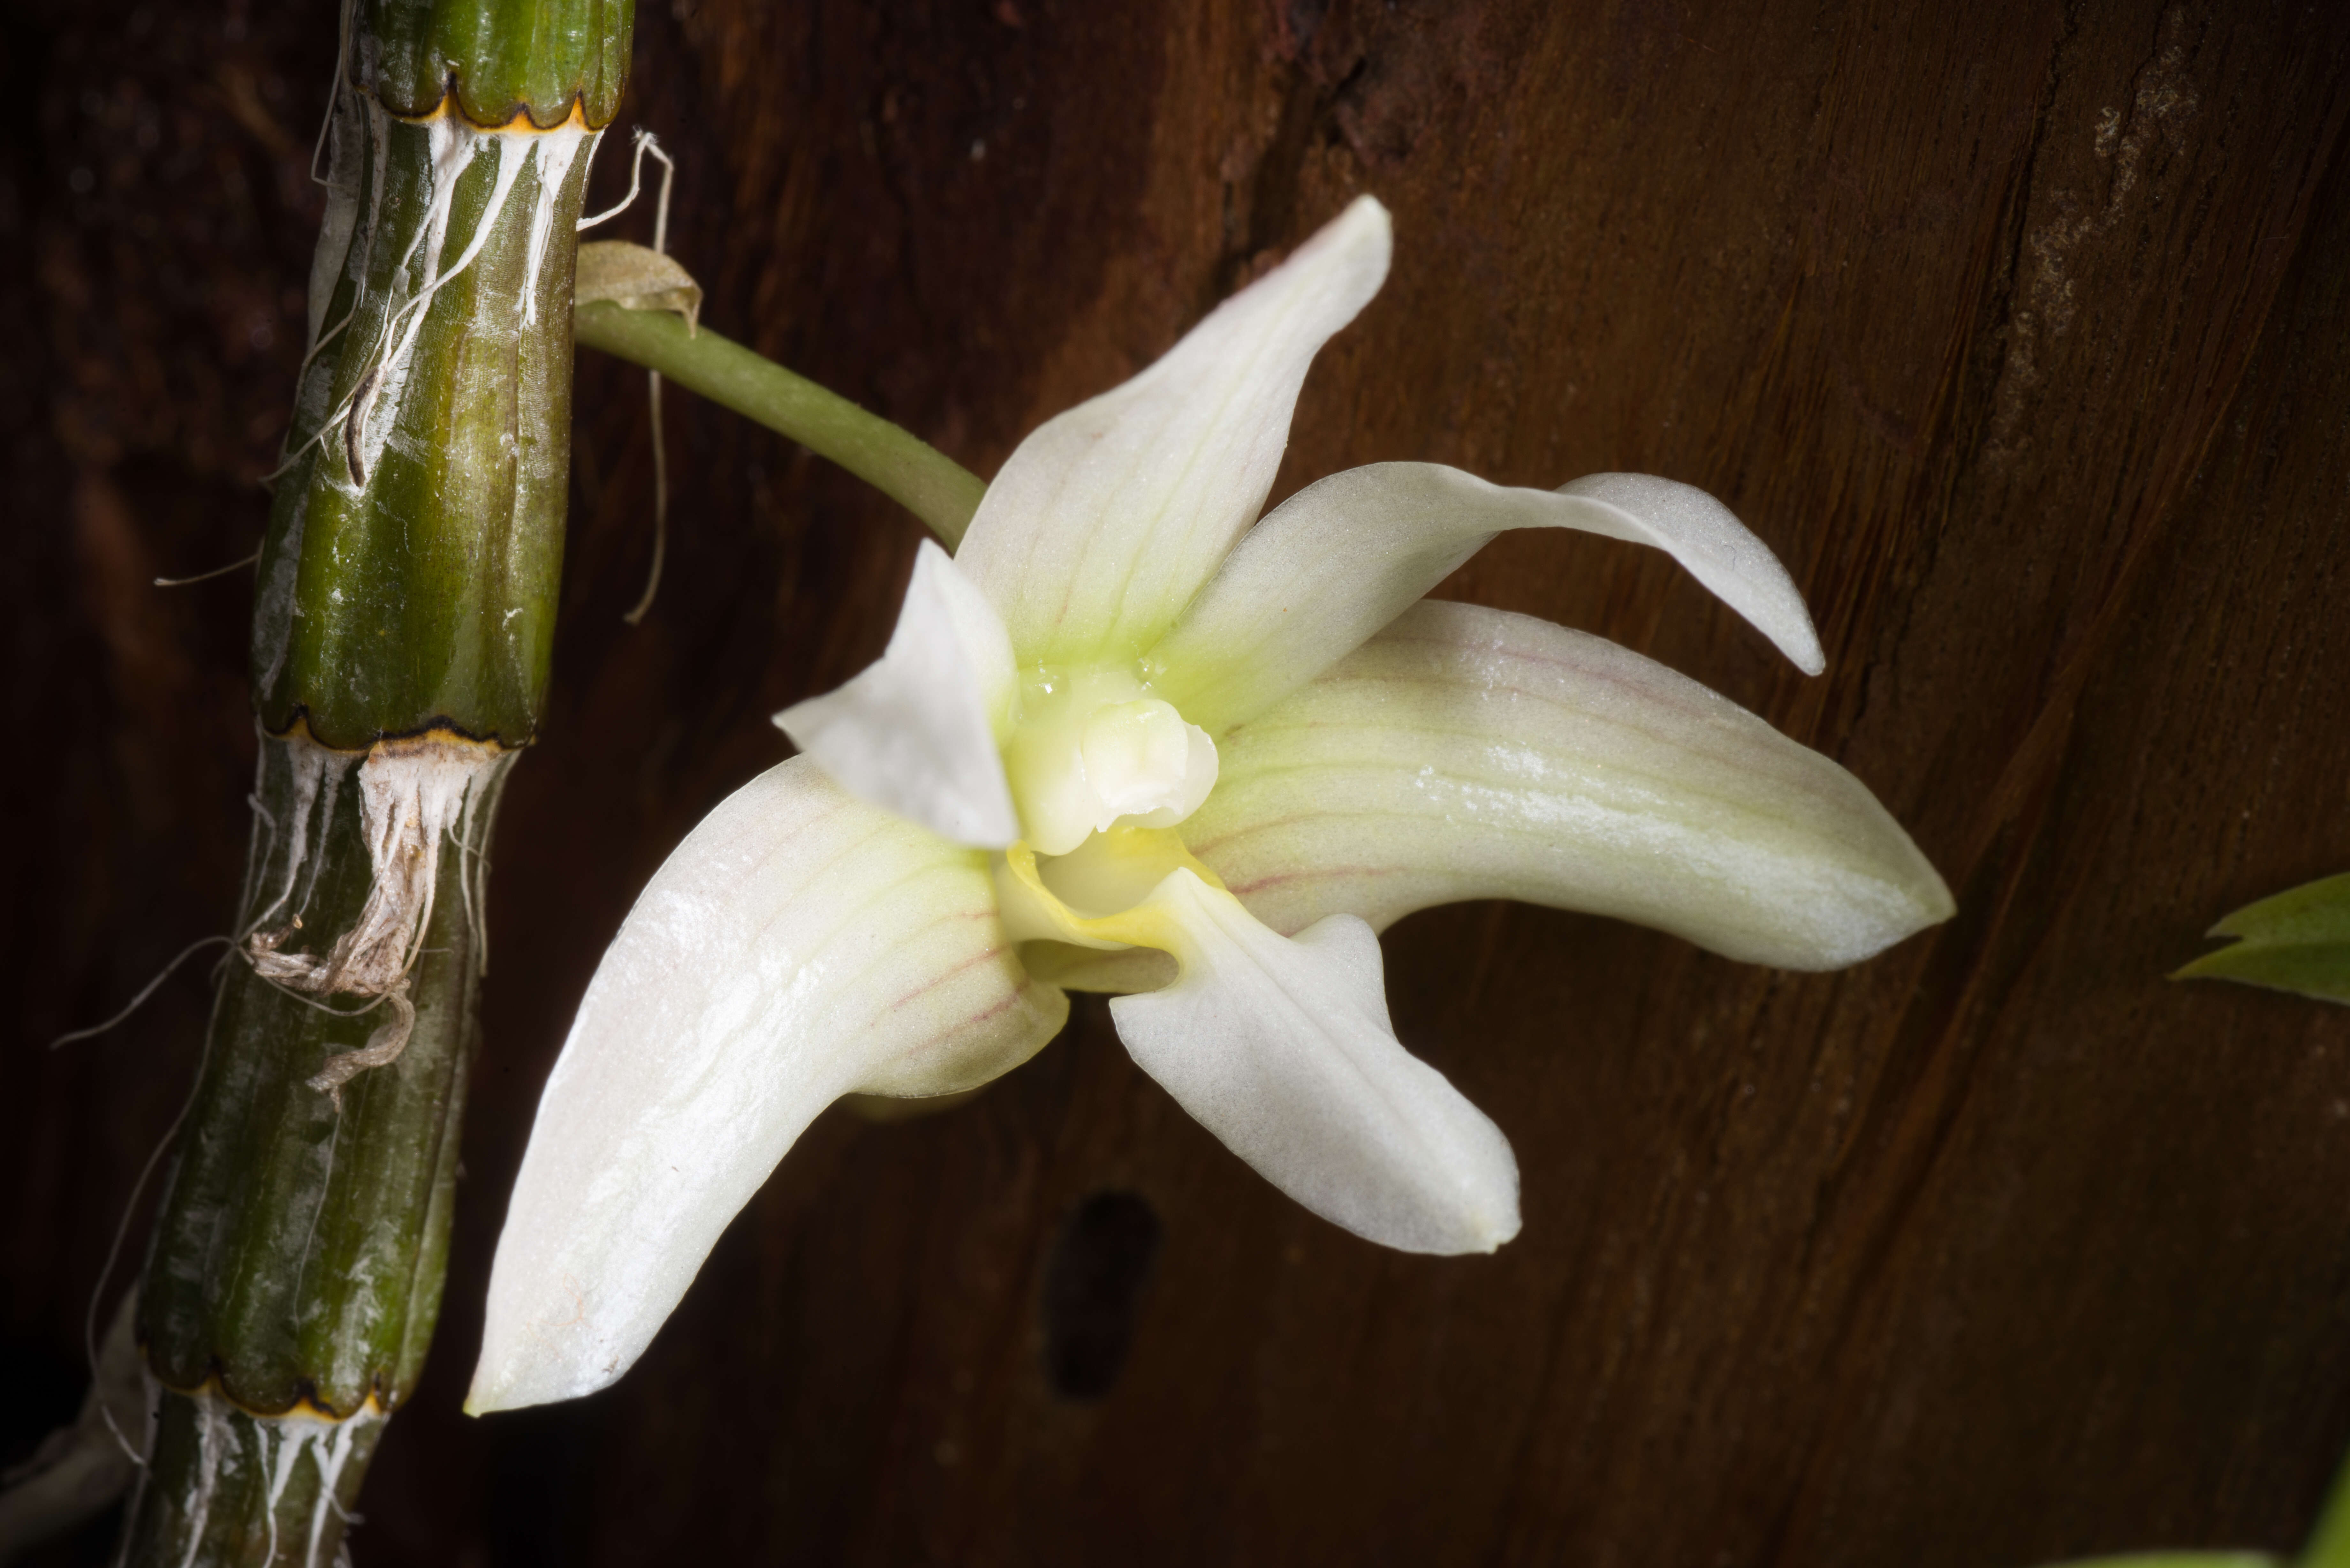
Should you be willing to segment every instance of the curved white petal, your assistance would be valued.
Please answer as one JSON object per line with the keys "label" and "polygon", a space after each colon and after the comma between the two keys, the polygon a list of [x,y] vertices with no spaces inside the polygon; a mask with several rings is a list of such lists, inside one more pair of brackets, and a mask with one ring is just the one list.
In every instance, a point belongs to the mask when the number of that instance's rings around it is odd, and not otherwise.
{"label": "curved white petal", "polygon": [[1009,639],[991,604],[937,545],[922,541],[896,628],[882,658],[837,691],[795,704],[774,717],[795,743],[851,793],[966,846],[1002,849],[1019,837],[1018,822],[998,748],[1010,725],[1017,682]]}
{"label": "curved white petal", "polygon": [[612,1382],[636,1359],[681,1297],[720,1234],[817,1112],[846,1091],[927,1096],[969,1088],[1026,1059],[1061,1027],[1066,998],[1024,975],[1000,929],[987,859],[843,793],[809,760],[797,757],[762,775],[725,801],[689,836],[647,886],[597,971],[543,1097],[495,1256],[482,1354],[468,1407],[477,1412],[577,1397]]}
{"label": "curved white petal", "polygon": [[1274,510],[1235,549],[1166,639],[1145,656],[1156,692],[1213,733],[1262,711],[1350,651],[1443,579],[1500,531],[1530,527],[1565,527],[1655,545],[1666,551],[1808,674],[1825,669],[1820,646],[1800,594],[1777,557],[1716,499],[1691,486],[1648,475],[1599,473],[1551,492],[1499,486],[1445,465],[1391,462],[1345,471],[1307,487]]}
{"label": "curved white petal", "polygon": [[1697,487],[1650,474],[1598,473],[1574,480],[1555,492],[1559,496],[1584,504],[1586,509],[1574,527],[1663,549],[1701,584],[1773,642],[1782,653],[1807,675],[1818,675],[1826,668],[1824,653],[1799,589],[1775,554],[1714,496]]}
{"label": "curved white petal", "polygon": [[1274,1185],[1313,1211],[1372,1241],[1419,1253],[1491,1252],[1518,1232],[1518,1168],[1506,1137],[1437,1071],[1411,1055],[1395,1040],[1385,1001],[1378,940],[1361,919],[1339,914],[1289,939],[1273,933],[1232,898],[1186,869],[1172,873],[1149,900],[1165,920],[1163,934],[1181,970],[1171,986],[1110,1002],[1118,1034],[1136,1061],[1194,1117]]}
{"label": "curved white petal", "polygon": [[1850,965],[1953,912],[1948,888],[1904,831],[1851,774],[1704,687],[1616,644],[1531,618],[1466,605],[1425,600],[1312,684],[1221,738],[1221,783],[1183,831],[1186,845],[1274,930],[1295,930],[1341,909],[1382,928],[1413,909],[1492,896],[1606,914],[1668,930],[1731,958],[1805,971]]}
{"label": "curved white petal", "polygon": [[1384,207],[1362,196],[1276,268],[1222,304],[1156,363],[1129,381],[1046,422],[1024,441],[989,487],[956,558],[1001,610],[1023,664],[1084,664],[1131,657],[1161,635],[1257,515],[1283,454],[1297,393],[1315,353],[1368,302],[1386,277],[1391,227]]}

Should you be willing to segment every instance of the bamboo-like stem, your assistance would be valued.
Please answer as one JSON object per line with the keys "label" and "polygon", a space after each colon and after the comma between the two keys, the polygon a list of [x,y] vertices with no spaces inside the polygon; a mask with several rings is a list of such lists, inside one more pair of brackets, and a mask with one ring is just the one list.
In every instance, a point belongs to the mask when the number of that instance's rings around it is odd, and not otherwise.
{"label": "bamboo-like stem", "polygon": [[247,884],[193,1101],[150,1245],[136,1319],[151,1397],[121,1560],[130,1565],[332,1563],[383,1422],[414,1392],[441,1302],[463,1087],[474,1044],[488,836],[504,774],[536,732],[547,680],[567,484],[574,240],[592,150],[619,98],[631,17],[628,0],[350,0],[329,140],[329,201],[311,280],[310,344],[258,570],[252,664],[263,742]]}
{"label": "bamboo-like stem", "polygon": [[951,548],[960,542],[985,489],[984,482],[909,432],[707,327],[690,328],[681,317],[667,311],[629,309],[608,300],[580,306],[575,319],[577,341],[658,372],[666,379],[785,434],[867,481],[904,505]]}
{"label": "bamboo-like stem", "polygon": [[[364,755],[330,751],[299,734],[265,738],[257,792],[264,830],[241,909],[241,931],[333,934],[360,928],[382,882],[370,840],[399,780],[449,768],[463,797],[407,839],[432,894],[411,968],[390,992],[315,995],[269,978],[267,962],[233,963],[217,996],[198,1095],[150,1256],[139,1314],[155,1400],[148,1438],[150,1459],[129,1515],[128,1562],[268,1563],[329,1562],[385,1418],[415,1387],[438,1309],[454,1184],[458,1122],[472,1050],[488,822],[508,756],[443,740],[381,743]],[[395,1060],[325,1093],[317,1085],[323,1069],[397,1023],[396,1012],[412,1016]],[[287,947],[247,941],[246,953],[292,962]]]}

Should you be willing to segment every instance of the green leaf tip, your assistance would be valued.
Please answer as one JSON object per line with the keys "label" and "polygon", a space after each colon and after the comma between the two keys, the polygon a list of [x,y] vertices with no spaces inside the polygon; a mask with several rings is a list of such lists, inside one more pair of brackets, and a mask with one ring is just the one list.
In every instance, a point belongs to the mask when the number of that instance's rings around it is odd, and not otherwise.
{"label": "green leaf tip", "polygon": [[2172,979],[2222,979],[2283,991],[2319,1000],[2350,1003],[2350,873],[2324,878],[2265,898],[2229,914],[2210,929],[2210,937],[2234,939],[2231,944],[2196,960],[2172,973]]}

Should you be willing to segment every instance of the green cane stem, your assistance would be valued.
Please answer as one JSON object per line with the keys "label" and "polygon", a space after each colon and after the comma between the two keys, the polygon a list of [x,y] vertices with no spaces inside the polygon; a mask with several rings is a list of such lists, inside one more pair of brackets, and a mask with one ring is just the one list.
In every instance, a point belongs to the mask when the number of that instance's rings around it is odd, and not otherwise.
{"label": "green cane stem", "polygon": [[360,0],[369,34],[377,47],[371,91],[393,114],[415,119],[430,116],[451,96],[466,119],[478,126],[506,126],[521,114],[541,130],[560,123],[577,106],[590,127],[601,128],[616,118],[624,85],[632,28],[633,0]]}
{"label": "green cane stem", "polygon": [[[214,1007],[205,1066],[141,1288],[140,1329],[159,1399],[148,1464],[130,1511],[129,1563],[328,1563],[387,1417],[414,1391],[441,1300],[464,1082],[475,1043],[480,860],[463,852],[442,855],[433,909],[403,1000],[416,1017],[397,1061],[348,1081],[339,1105],[308,1083],[337,1054],[362,1049],[393,1012],[385,998],[308,995],[265,981],[249,961],[230,964]],[[350,929],[373,889],[357,760],[296,739],[265,738],[259,800],[280,831],[250,881],[240,929],[266,916],[327,934]],[[486,834],[491,796],[476,811],[477,836]]]}
{"label": "green cane stem", "polygon": [[257,574],[252,671],[263,739],[248,880],[192,1105],[149,1247],[137,1327],[155,1396],[121,1558],[130,1565],[332,1563],[383,1423],[415,1390],[441,1302],[464,1083],[475,1040],[488,837],[504,774],[537,731],[551,654],[568,470],[575,232],[595,142],[618,106],[632,16],[628,0],[354,0],[333,112],[328,209],[311,278],[311,338]]}

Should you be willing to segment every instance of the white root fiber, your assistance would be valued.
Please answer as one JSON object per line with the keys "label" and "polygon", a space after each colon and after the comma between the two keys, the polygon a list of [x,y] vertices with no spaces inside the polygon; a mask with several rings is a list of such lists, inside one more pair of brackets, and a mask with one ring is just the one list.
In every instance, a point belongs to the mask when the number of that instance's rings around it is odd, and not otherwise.
{"label": "white root fiber", "polygon": [[[540,290],[556,261],[552,244],[559,194],[574,164],[597,146],[602,134],[574,119],[542,131],[523,121],[498,129],[474,126],[446,107],[421,122],[400,121],[370,96],[348,87],[328,121],[328,208],[310,279],[310,336],[295,422],[311,432],[297,443],[290,440],[275,477],[288,472],[305,453],[339,434],[344,474],[325,474],[326,483],[352,495],[364,493],[397,419],[426,312],[442,288],[468,269],[504,223],[522,173],[536,166],[535,193],[525,223],[525,274],[506,329],[527,328],[541,318]],[[395,123],[421,124],[429,140],[425,212],[394,268],[352,389],[329,410],[324,403],[334,376],[308,374],[318,352],[371,306],[374,245],[382,227],[391,132]],[[484,154],[494,161],[492,190],[454,261],[443,265],[459,182]],[[335,289],[345,280],[356,290],[350,307],[331,326],[324,320]],[[365,221],[359,213],[362,169],[369,170]]]}
{"label": "white root fiber", "polygon": [[[348,1417],[338,1419],[299,1408],[276,1416],[261,1415],[236,1407],[212,1386],[183,1394],[196,1407],[199,1461],[194,1495],[183,1501],[182,1538],[191,1567],[203,1555],[210,1516],[224,1484],[244,1487],[258,1481],[263,1498],[267,1563],[296,1561],[292,1552],[281,1552],[280,1514],[285,1497],[307,1459],[317,1484],[302,1514],[287,1521],[300,1531],[299,1561],[307,1568],[319,1568],[330,1519],[342,1513],[337,1488],[364,1431],[386,1417],[371,1400]],[[237,1506],[237,1494],[229,1494],[229,1506]]]}

